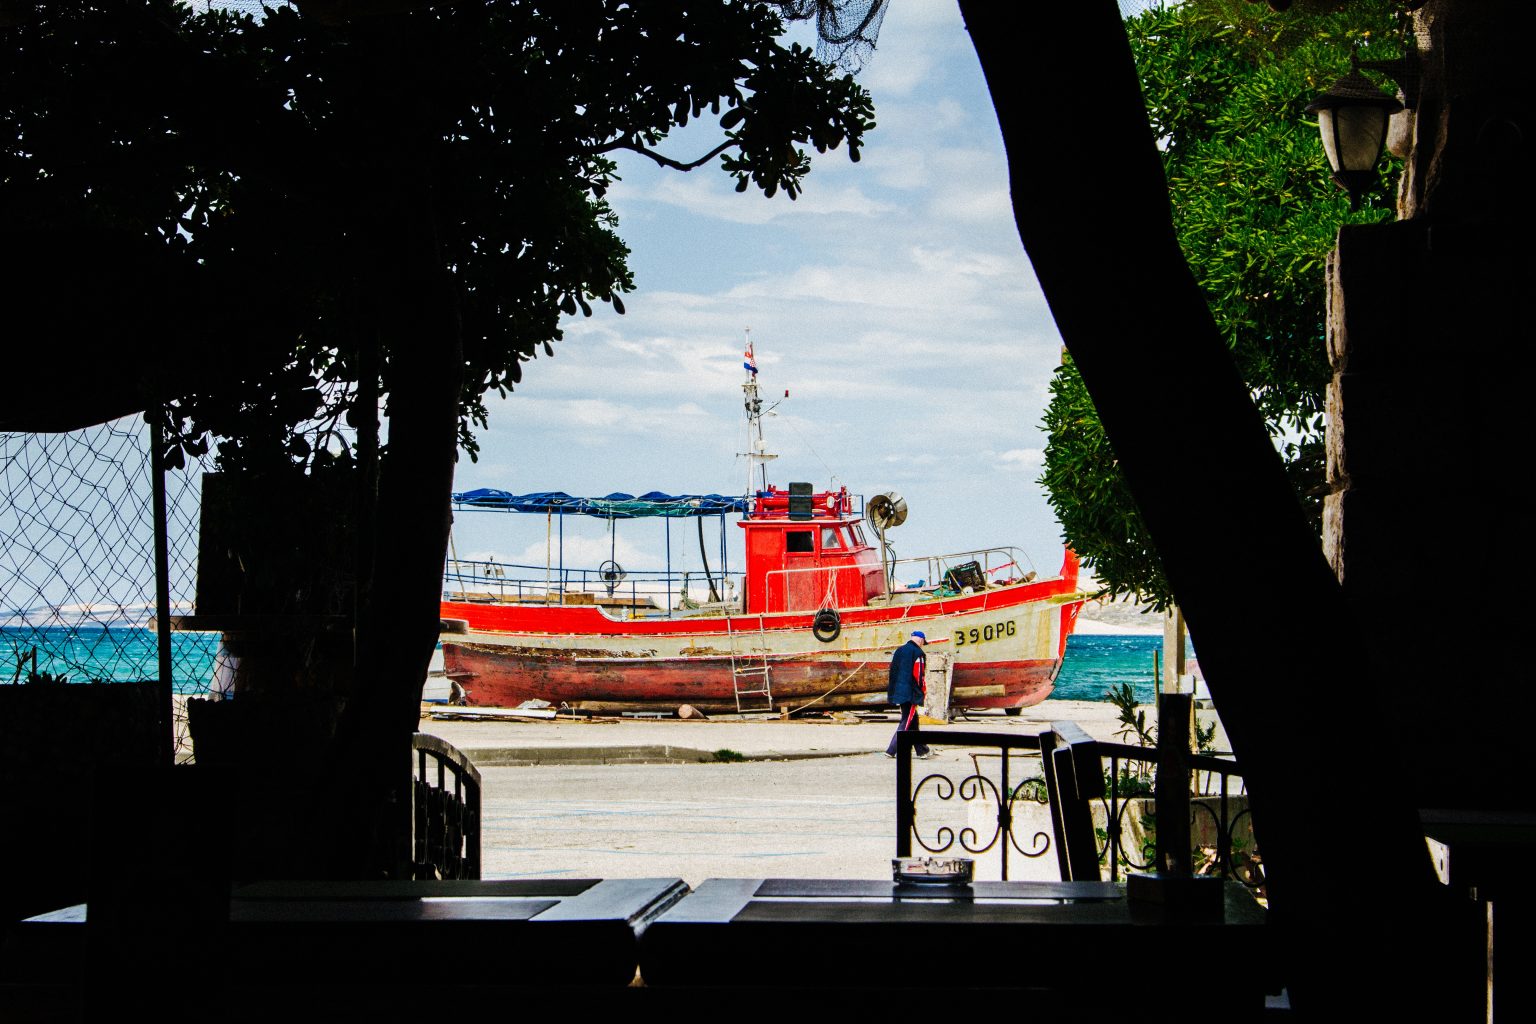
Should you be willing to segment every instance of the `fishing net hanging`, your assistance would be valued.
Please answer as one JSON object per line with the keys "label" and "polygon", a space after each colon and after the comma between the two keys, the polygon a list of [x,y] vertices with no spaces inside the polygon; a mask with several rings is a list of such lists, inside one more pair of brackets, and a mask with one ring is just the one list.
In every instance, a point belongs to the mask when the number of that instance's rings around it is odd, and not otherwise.
{"label": "fishing net hanging", "polygon": [[878,34],[889,0],[784,0],[775,4],[787,21],[815,20],[818,40],[816,56],[851,73],[858,72],[874,53]]}
{"label": "fishing net hanging", "polygon": [[[149,430],[141,416],[59,434],[0,432],[0,685],[46,685],[145,681],[159,679],[158,637],[154,628],[156,585]],[[191,611],[196,579],[201,467],[195,463],[166,475],[169,579],[172,615]],[[218,634],[172,634],[172,688],[179,695],[207,692]],[[184,702],[176,698],[178,747],[185,738]]]}

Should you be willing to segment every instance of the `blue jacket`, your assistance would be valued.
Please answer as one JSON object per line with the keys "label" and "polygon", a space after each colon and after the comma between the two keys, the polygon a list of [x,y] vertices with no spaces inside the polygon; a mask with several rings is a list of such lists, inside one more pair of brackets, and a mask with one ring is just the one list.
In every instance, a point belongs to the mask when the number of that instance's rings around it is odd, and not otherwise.
{"label": "blue jacket", "polygon": [[892,704],[919,703],[923,700],[926,690],[925,676],[926,666],[926,653],[923,646],[914,640],[910,640],[894,653],[889,669],[888,698]]}

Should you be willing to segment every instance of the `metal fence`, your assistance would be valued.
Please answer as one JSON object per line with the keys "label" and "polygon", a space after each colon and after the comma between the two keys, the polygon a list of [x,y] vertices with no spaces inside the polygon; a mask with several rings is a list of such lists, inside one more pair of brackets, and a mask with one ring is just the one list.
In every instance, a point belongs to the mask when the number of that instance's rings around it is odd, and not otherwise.
{"label": "metal fence", "polygon": [[[1235,761],[1208,755],[1191,754],[1186,758],[1192,774],[1190,806],[1191,855],[1196,871],[1239,880],[1255,892],[1264,889],[1263,868],[1253,839],[1252,818],[1241,773]],[[1100,860],[1108,864],[1111,879],[1118,879],[1124,870],[1152,870],[1155,864],[1156,811],[1151,796],[1157,762],[1156,749],[1111,742],[1096,742],[1096,754],[1108,760],[1102,806],[1104,814]]]}
{"label": "metal fence", "polygon": [[419,733],[412,737],[411,877],[417,879],[478,879],[481,873],[481,773],[461,751],[437,737]]}
{"label": "metal fence", "polygon": [[[1050,751],[1061,743],[1060,735],[944,731],[899,734],[896,793],[897,856],[913,856],[915,852],[978,857],[978,871],[994,865],[1001,880],[1017,875],[1021,862],[1039,861],[1054,853],[1061,878],[1069,878],[1067,831],[1072,792],[1063,793],[1052,776]],[[1156,808],[1152,797],[1158,754],[1155,748],[1090,740],[1075,747],[1099,772],[1083,801],[1086,821],[1091,819],[1099,872],[1116,881],[1129,871],[1151,870],[1156,863]],[[1190,829],[1192,861],[1197,872],[1239,880],[1252,890],[1263,892],[1263,867],[1253,836],[1251,815],[1237,762],[1219,757],[1191,754],[1186,760],[1191,770]],[[968,752],[971,771],[956,777],[950,769],[915,770],[912,753],[917,745]]]}

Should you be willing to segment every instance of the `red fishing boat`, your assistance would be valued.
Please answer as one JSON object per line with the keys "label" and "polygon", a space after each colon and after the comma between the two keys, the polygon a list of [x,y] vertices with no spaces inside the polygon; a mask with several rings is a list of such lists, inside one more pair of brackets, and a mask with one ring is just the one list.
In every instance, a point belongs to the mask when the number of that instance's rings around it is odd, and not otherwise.
{"label": "red fishing boat", "polygon": [[[930,689],[948,693],[951,707],[1018,709],[1043,701],[1051,691],[1082,601],[1076,557],[1067,550],[1059,573],[1040,577],[1016,548],[996,547],[919,558],[895,559],[886,534],[906,518],[906,502],[891,492],[864,500],[844,488],[817,491],[804,482],[775,488],[763,482],[746,496],[645,494],[579,498],[560,493],[516,494],[487,489],[454,495],[456,509],[545,515],[552,528],[574,514],[618,521],[653,517],[697,520],[702,557],[705,519],[719,519],[719,572],[692,573],[629,573],[611,559],[594,570],[570,569],[552,554],[544,567],[449,559],[442,604],[444,669],[472,705],[512,707],[533,699],[596,713],[670,711],[686,704],[705,712],[883,706],[891,654],[917,629],[928,638]],[[751,474],[771,459],[762,440],[762,408],[749,344],[745,385]],[[728,571],[727,518],[737,516],[746,561],[741,572]]]}

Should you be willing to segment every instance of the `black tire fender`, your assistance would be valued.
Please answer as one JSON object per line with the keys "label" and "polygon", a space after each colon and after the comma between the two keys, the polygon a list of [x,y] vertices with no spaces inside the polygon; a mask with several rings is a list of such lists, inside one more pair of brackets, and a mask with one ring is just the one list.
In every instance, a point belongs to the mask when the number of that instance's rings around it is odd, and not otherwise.
{"label": "black tire fender", "polygon": [[829,643],[835,640],[840,635],[841,629],[840,617],[834,608],[822,608],[816,614],[813,620],[813,634],[820,642]]}

